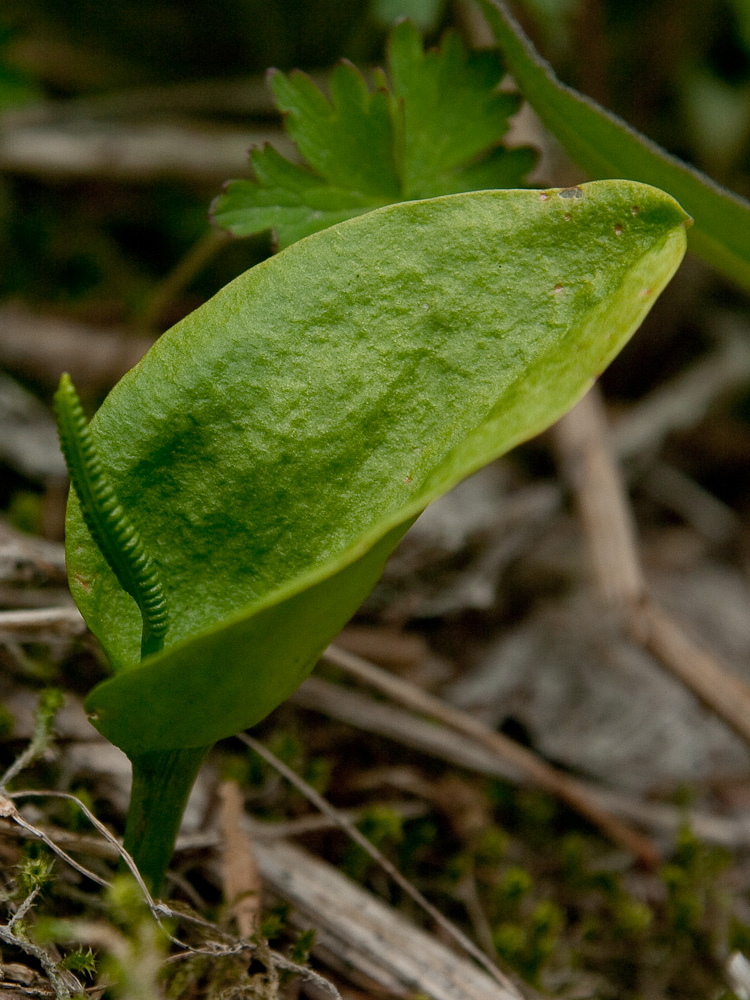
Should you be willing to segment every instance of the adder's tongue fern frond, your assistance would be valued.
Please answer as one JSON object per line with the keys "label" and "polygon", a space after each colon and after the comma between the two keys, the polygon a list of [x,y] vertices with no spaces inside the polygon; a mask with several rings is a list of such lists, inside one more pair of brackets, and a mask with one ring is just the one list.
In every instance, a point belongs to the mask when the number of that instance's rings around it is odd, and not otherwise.
{"label": "adder's tongue fern frond", "polygon": [[72,483],[79,500],[84,520],[92,536],[124,590],[135,599],[141,612],[143,624],[141,656],[145,657],[161,650],[168,625],[168,617],[165,598],[157,567],[145,550],[137,531],[120,504],[108,480],[101,463],[77,393],[68,374],[63,374],[54,399],[54,408],[61,445]]}

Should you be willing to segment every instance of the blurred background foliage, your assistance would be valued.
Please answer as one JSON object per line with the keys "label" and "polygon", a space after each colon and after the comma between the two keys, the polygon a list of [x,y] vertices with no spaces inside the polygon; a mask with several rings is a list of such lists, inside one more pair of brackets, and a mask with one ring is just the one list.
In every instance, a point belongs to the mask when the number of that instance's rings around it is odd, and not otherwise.
{"label": "blurred background foliage", "polygon": [[[363,67],[382,64],[387,31],[397,17],[410,16],[432,44],[451,26],[466,34],[468,5],[458,0],[216,0],[210,5],[184,0],[4,0],[0,16],[0,302],[20,302],[36,310],[95,324],[120,324],[128,330],[155,333],[167,328],[237,275],[273,252],[269,235],[227,242],[211,232],[206,214],[223,181],[248,174],[243,151],[257,138],[284,141],[281,123],[263,79],[268,67],[301,68],[320,77],[341,57]],[[517,0],[513,10],[562,79],[613,109],[649,136],[742,194],[750,193],[750,0]],[[225,173],[168,171],[147,177],[96,169],[73,171],[13,166],[4,153],[25,127],[52,128],[59,143],[97,129],[97,142],[136,129],[183,128],[185,158],[193,155],[191,135],[210,145],[232,135],[235,166]],[[655,365],[654,378],[663,373],[664,346],[657,336],[650,355],[641,337],[638,371]],[[617,394],[631,396],[625,362],[606,376]],[[4,508],[18,489],[39,487],[14,473],[0,492]],[[13,367],[8,370],[48,401],[52,387]],[[679,358],[684,360],[685,338],[680,337]]]}
{"label": "blurred background foliage", "polygon": [[[432,40],[461,19],[459,5],[433,0],[217,0],[209,5],[179,0],[64,0],[6,0],[0,12],[0,111],[16,114],[44,98],[58,101],[111,95],[133,88],[154,88],[204,80],[260,78],[268,66],[322,70],[343,56],[362,66],[381,62],[387,25],[399,16],[410,15]],[[750,136],[750,0],[552,0],[525,0],[514,9],[563,79],[609,106],[660,143],[744,194],[750,189],[747,167]],[[54,180],[10,173],[0,183],[0,297],[16,296],[92,310],[104,319],[135,318],[152,288],[205,230],[206,207],[217,188],[185,183],[117,184],[98,178]],[[225,249],[197,279],[188,308],[269,250],[256,242]],[[244,117],[235,108],[206,105],[203,118],[241,127]]]}

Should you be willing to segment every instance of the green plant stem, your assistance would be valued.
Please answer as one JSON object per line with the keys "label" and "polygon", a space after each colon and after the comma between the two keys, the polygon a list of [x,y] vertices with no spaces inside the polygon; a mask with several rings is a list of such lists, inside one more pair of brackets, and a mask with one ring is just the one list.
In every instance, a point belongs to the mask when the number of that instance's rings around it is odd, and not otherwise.
{"label": "green plant stem", "polygon": [[190,283],[224,245],[230,241],[231,237],[228,233],[210,228],[197,240],[177,263],[171,272],[163,279],[152,293],[146,305],[141,321],[147,329],[157,328],[167,307]]}
{"label": "green plant stem", "polygon": [[159,751],[131,756],[133,781],[124,841],[125,848],[132,856],[141,874],[154,895],[158,895],[171,859],[182,816],[189,794],[202,763],[210,747],[202,747],[163,752]]}

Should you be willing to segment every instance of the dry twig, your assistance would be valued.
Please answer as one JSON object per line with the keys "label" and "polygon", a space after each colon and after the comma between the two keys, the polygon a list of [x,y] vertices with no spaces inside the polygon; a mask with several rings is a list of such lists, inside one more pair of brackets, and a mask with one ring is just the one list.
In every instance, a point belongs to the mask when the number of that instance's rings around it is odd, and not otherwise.
{"label": "dry twig", "polygon": [[566,803],[608,835],[612,839],[634,855],[647,867],[654,867],[658,861],[658,852],[648,839],[603,809],[593,800],[584,784],[550,766],[530,751],[503,734],[494,731],[472,716],[444,702],[440,699],[354,655],[330,645],[323,655],[324,659],[345,670],[363,683],[373,687],[395,700],[417,712],[432,716],[453,729],[466,735],[501,756],[530,781]]}
{"label": "dry twig", "polygon": [[115,382],[138,362],[152,344],[154,338],[126,327],[108,326],[98,327],[62,317],[37,314],[18,304],[0,305],[0,366],[53,387],[57,386],[61,371],[68,371],[76,385],[82,390],[93,393],[107,392]]}
{"label": "dry twig", "polygon": [[[51,985],[57,1000],[70,1000],[72,988],[78,994],[82,987],[77,978],[65,970],[60,969],[57,963],[45,948],[30,939],[27,935],[18,933],[12,928],[16,920],[12,919],[8,924],[0,925],[0,940],[37,960],[42,967]],[[30,905],[38,890],[34,890],[24,902]]]}
{"label": "dry twig", "polygon": [[208,114],[240,114],[267,118],[276,114],[270,91],[263,76],[228,79],[209,79],[159,86],[128,87],[112,92],[25,105],[6,111],[0,118],[0,126],[9,127],[60,124],[85,120],[108,119],[133,119],[168,113],[183,115],[187,113]]}
{"label": "dry twig", "polygon": [[249,938],[258,930],[261,908],[261,880],[249,838],[241,823],[245,811],[241,792],[237,783],[233,781],[223,781],[219,790],[221,806],[220,818],[223,835],[223,879],[225,900],[231,907],[241,938]]}
{"label": "dry twig", "polygon": [[[427,721],[404,710],[314,676],[306,681],[290,699],[300,707],[321,713],[368,732],[387,738],[431,756],[467,770],[525,784],[528,780],[524,774],[510,763],[506,756],[446,726]],[[686,823],[704,841],[728,847],[750,847],[750,814],[744,812],[734,816],[720,816],[693,810],[686,811],[670,804],[645,801],[582,780],[589,797],[605,811],[671,840]],[[280,834],[293,835],[300,831],[288,824],[252,824],[253,835],[263,840],[274,834],[278,825]]]}
{"label": "dry twig", "polygon": [[26,633],[31,634],[43,630],[53,630],[64,635],[79,636],[86,633],[86,626],[80,613],[75,606],[65,606],[63,607],[0,611],[0,636],[4,633],[22,634]]}
{"label": "dry twig", "polygon": [[621,476],[609,445],[604,407],[598,389],[594,388],[556,426],[556,438],[564,467],[576,493],[597,583],[604,598],[621,616],[625,630],[651,653],[742,738],[750,744],[750,687],[742,681],[714,654],[703,649],[691,639],[683,624],[662,610],[648,593],[641,568],[632,518]]}
{"label": "dry twig", "polygon": [[263,758],[322,812],[328,816],[389,875],[392,880],[431,917],[440,928],[468,954],[476,960],[500,986],[514,994],[516,993],[514,985],[480,949],[418,891],[378,849],[347,819],[343,816],[306,782],[261,744],[246,734],[239,734],[238,738]]}
{"label": "dry twig", "polygon": [[285,155],[294,157],[294,146],[280,130],[269,128],[250,131],[225,128],[210,128],[197,123],[180,125],[170,122],[130,125],[78,122],[75,128],[51,125],[27,126],[5,126],[0,132],[0,169],[10,172],[47,177],[102,177],[130,182],[150,182],[162,178],[175,178],[195,182],[215,184],[233,176],[244,176],[247,170],[247,152],[250,146],[271,142]]}
{"label": "dry twig", "polygon": [[417,928],[392,909],[358,886],[331,866],[287,842],[259,843],[257,847],[257,859],[265,882],[271,890],[293,905],[292,920],[301,928],[314,927],[316,932],[315,954],[332,967],[336,968],[355,981],[368,980],[403,1000],[418,994],[429,996],[435,1000],[520,1000],[522,994],[510,983],[502,985],[440,943],[436,938]]}

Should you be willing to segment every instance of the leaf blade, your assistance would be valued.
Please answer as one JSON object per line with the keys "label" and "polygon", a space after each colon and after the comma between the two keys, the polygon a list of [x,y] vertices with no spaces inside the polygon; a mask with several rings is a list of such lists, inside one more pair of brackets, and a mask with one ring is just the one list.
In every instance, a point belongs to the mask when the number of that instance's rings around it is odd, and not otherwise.
{"label": "leaf blade", "polygon": [[562,83],[552,68],[538,53],[501,0],[479,0],[514,79],[543,122],[556,136],[571,157],[595,179],[623,177],[653,185],[669,192],[695,220],[689,236],[691,248],[726,277],[746,288],[750,288],[750,202],[727,190],[699,171],[673,156],[594,101]]}
{"label": "leaf blade", "polygon": [[[174,624],[166,651],[138,666],[136,638],[122,626],[134,617],[126,596],[118,592],[70,502],[68,553],[75,599],[120,672],[91,693],[88,704],[104,734],[131,753],[207,744],[207,724],[217,740],[242,718],[248,725],[302,676],[375,579],[386,553],[420,509],[466,475],[551,422],[579,397],[633,331],[682,258],[685,215],[670,197],[638,184],[612,182],[588,185],[573,199],[555,192],[515,191],[479,192],[387,207],[308,238],[242,276],[166,335],[112,393],[91,424],[117,490],[128,507],[138,508],[145,543],[159,564]],[[231,705],[219,712],[204,658],[213,643],[219,651],[221,684],[235,692]],[[294,623],[308,615],[310,636],[293,645]],[[273,630],[262,632],[267,620],[292,643],[273,653]],[[207,685],[199,713],[183,710],[202,682]],[[167,705],[170,685],[181,708],[177,714]],[[248,649],[257,640],[261,663]],[[151,711],[144,733],[143,706]]]}

